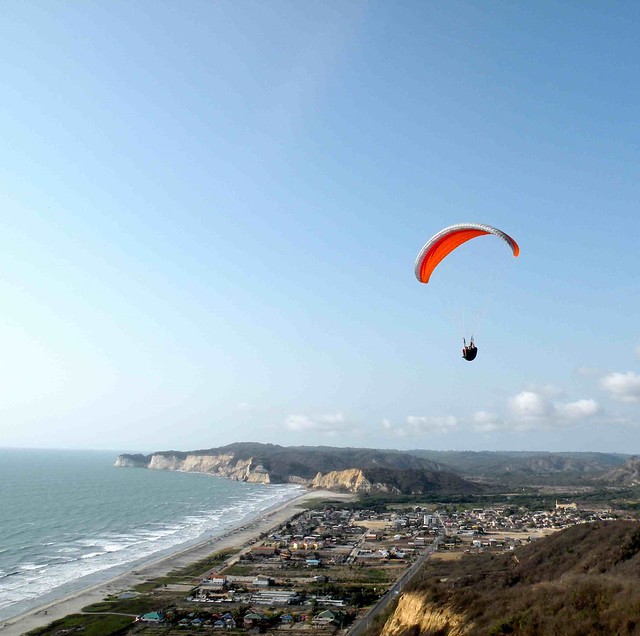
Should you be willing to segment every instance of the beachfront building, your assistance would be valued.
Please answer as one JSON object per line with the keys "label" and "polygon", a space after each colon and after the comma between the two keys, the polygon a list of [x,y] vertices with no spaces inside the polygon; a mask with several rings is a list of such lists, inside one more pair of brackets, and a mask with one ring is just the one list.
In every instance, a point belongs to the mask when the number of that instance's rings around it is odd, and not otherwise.
{"label": "beachfront building", "polygon": [[150,612],[136,617],[136,622],[141,622],[151,624],[161,624],[164,620],[164,615],[160,612]]}
{"label": "beachfront building", "polygon": [[227,577],[223,575],[219,575],[212,572],[205,580],[201,582],[201,585],[214,589],[220,589],[224,588],[227,584]]}

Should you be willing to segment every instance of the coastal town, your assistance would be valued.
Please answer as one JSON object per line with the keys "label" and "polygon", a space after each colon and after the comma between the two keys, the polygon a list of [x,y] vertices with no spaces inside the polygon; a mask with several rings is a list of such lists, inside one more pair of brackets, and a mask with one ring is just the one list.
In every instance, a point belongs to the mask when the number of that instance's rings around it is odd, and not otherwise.
{"label": "coastal town", "polygon": [[639,161],[640,0],[566,0],[6,0],[2,3],[0,145],[2,276],[0,428],[0,636],[640,636],[640,424]]}
{"label": "coastal town", "polygon": [[[337,504],[305,510],[240,547],[217,554],[215,565],[193,577],[193,570],[158,579],[108,598],[102,603],[85,608],[83,617],[94,613],[126,613],[127,608],[142,607],[148,609],[129,618],[127,633],[174,634],[243,632],[262,633],[285,631],[290,634],[357,634],[359,625],[382,619],[425,558],[457,559],[470,552],[505,552],[571,525],[616,519],[616,515],[606,510],[585,510],[572,503],[556,503],[552,509],[533,511],[508,507],[456,508],[452,506],[411,506],[381,512]],[[64,630],[44,629],[32,633],[45,634],[74,633],[66,626]]]}

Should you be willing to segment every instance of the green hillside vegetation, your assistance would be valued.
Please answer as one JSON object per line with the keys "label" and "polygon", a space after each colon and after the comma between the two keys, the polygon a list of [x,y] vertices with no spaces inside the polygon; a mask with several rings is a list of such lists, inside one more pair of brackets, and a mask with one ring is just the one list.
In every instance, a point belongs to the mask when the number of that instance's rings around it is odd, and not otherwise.
{"label": "green hillside vegetation", "polygon": [[474,451],[449,451],[411,450],[410,454],[445,465],[467,477],[484,477],[516,480],[520,478],[560,476],[565,482],[572,476],[576,478],[595,477],[624,464],[631,456],[614,453],[580,452]]}
{"label": "green hillside vegetation", "polygon": [[[621,454],[584,452],[580,453],[435,451],[424,450],[404,451],[361,448],[341,448],[321,446],[283,446],[272,444],[244,442],[216,448],[190,451],[160,451],[153,454],[183,460],[189,455],[206,456],[226,456],[232,462],[251,460],[252,470],[267,472],[271,483],[287,483],[292,475],[311,481],[318,475],[351,469],[361,469],[369,481],[382,485],[377,491],[399,491],[404,495],[421,494],[439,497],[444,494],[463,498],[454,503],[474,503],[478,505],[507,492],[515,497],[544,495],[574,498],[578,492],[581,499],[606,500],[611,496],[610,488],[633,488],[640,484],[640,463],[637,458]],[[136,466],[148,466],[153,455],[121,455]]]}
{"label": "green hillside vegetation", "polygon": [[[154,454],[184,459],[189,455],[232,455],[235,460],[247,460],[253,458],[254,462],[263,466],[274,479],[285,478],[290,474],[312,479],[320,472],[324,473],[355,468],[373,468],[406,469],[437,471],[449,471],[450,469],[433,461],[400,451],[362,448],[313,447],[299,446],[286,447],[273,444],[243,442],[215,448],[185,452],[181,451],[160,451]],[[148,464],[153,455],[123,455],[126,457]]]}
{"label": "green hillside vegetation", "polygon": [[470,496],[476,493],[482,492],[482,488],[473,482],[467,481],[451,472],[445,472],[422,470],[405,470],[382,468],[367,468],[363,470],[364,476],[371,482],[383,483],[397,488],[400,492],[409,494],[434,493],[463,494]]}
{"label": "green hillside vegetation", "polygon": [[[425,608],[432,604],[464,617],[464,624],[473,626],[469,633],[484,635],[518,634],[524,636],[561,634],[565,636],[592,634],[640,634],[640,524],[633,521],[617,521],[577,525],[523,547],[509,554],[468,554],[458,561],[433,560],[428,562],[422,575],[412,585],[412,591],[424,596]],[[405,635],[418,633],[408,625]]]}
{"label": "green hillside vegetation", "polygon": [[[285,447],[272,444],[250,443],[235,443],[223,447],[186,452],[170,451],[161,451],[153,454],[183,460],[189,455],[231,457],[232,462],[252,460],[253,470],[268,472],[271,483],[287,483],[292,475],[312,481],[318,473],[324,474],[353,469],[362,469],[369,481],[382,484],[381,489],[397,489],[406,494],[414,493],[435,492],[442,494],[473,494],[482,491],[481,487],[464,479],[442,464],[401,451],[360,448],[312,447]],[[121,456],[140,466],[149,465],[153,455],[125,455]]]}
{"label": "green hillside vegetation", "polygon": [[[252,459],[254,468],[261,467],[269,474],[272,483],[286,483],[291,474],[311,481],[318,474],[350,469],[375,470],[410,470],[423,472],[425,482],[448,484],[441,492],[472,495],[479,492],[478,488],[444,475],[456,474],[460,477],[482,482],[484,492],[510,488],[533,487],[558,487],[601,488],[606,481],[618,486],[629,486],[637,482],[638,471],[625,468],[631,456],[622,454],[589,452],[517,452],[505,451],[493,452],[412,450],[404,451],[363,448],[341,448],[321,446],[283,446],[272,444],[241,442],[215,448],[188,451],[159,451],[153,454],[183,460],[189,455],[210,456],[230,455],[235,462]],[[148,465],[153,455],[125,454],[123,457],[140,466]],[[404,477],[397,475],[396,481],[409,481],[408,472]],[[409,494],[413,489],[403,487],[401,492]],[[430,492],[422,487],[421,492]]]}

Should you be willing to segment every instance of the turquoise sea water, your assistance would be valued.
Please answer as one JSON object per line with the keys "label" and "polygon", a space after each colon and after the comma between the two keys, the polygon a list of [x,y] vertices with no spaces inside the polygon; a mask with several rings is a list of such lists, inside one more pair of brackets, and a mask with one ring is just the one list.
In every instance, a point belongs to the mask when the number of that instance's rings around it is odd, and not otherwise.
{"label": "turquoise sea water", "polygon": [[216,535],[243,524],[266,509],[292,498],[300,492],[300,487],[287,485],[273,486],[239,483],[202,474],[113,467],[119,452],[0,449],[0,621],[85,586],[105,580],[146,560],[158,557],[211,535]]}

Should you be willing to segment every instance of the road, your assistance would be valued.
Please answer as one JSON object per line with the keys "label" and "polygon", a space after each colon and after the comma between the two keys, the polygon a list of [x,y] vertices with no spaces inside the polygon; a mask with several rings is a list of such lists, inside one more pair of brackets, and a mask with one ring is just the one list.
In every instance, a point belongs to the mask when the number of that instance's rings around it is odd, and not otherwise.
{"label": "road", "polygon": [[424,553],[418,557],[415,563],[407,570],[403,574],[394,584],[386,594],[347,632],[347,636],[361,636],[366,633],[377,616],[385,612],[391,603],[397,599],[406,585],[420,572],[424,564],[431,554],[437,550],[439,545],[444,539],[444,535],[438,535]]}

